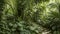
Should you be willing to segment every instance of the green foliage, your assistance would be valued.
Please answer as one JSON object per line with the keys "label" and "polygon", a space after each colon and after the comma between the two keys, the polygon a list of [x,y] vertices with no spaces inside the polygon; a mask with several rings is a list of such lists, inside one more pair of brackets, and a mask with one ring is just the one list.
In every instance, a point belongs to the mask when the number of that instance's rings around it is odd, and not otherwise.
{"label": "green foliage", "polygon": [[47,32],[47,34],[60,34],[59,31],[60,33],[60,3],[58,2],[59,0],[58,1],[54,0],[0,0],[0,13],[1,11],[0,16],[0,34],[44,34],[42,33]]}

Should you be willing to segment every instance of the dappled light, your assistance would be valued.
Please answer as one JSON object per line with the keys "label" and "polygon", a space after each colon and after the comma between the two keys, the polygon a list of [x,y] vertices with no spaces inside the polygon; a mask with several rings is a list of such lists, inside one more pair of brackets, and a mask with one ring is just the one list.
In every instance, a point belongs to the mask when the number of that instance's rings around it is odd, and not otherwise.
{"label": "dappled light", "polygon": [[0,34],[60,34],[60,0],[0,0]]}

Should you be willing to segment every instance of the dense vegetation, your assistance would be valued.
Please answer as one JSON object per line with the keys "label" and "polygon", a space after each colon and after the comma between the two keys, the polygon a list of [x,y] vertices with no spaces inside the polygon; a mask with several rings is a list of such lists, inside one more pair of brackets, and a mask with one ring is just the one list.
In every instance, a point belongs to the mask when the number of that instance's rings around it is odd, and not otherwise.
{"label": "dense vegetation", "polygon": [[0,0],[0,34],[60,34],[60,0]]}

